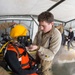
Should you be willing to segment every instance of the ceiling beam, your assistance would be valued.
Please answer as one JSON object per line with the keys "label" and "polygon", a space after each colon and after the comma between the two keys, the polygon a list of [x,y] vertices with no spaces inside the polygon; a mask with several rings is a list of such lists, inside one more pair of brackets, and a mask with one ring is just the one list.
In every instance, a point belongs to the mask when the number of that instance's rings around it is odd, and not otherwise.
{"label": "ceiling beam", "polygon": [[62,21],[54,19],[54,21],[65,23],[66,22]]}
{"label": "ceiling beam", "polygon": [[61,0],[55,4],[46,11],[50,11],[54,8],[66,0]]}
{"label": "ceiling beam", "polygon": [[75,19],[73,19],[66,22],[66,23],[70,22],[75,21]]}

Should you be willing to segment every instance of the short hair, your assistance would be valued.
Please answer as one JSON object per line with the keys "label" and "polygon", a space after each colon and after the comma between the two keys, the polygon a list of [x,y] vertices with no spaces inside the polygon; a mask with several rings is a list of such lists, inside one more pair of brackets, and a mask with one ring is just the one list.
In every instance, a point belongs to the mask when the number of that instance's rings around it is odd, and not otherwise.
{"label": "short hair", "polygon": [[43,21],[47,21],[45,22],[50,23],[54,21],[54,17],[52,13],[47,11],[44,12],[43,12],[39,15],[38,16],[38,20],[39,22]]}
{"label": "short hair", "polygon": [[68,28],[71,29],[72,29],[72,27]]}

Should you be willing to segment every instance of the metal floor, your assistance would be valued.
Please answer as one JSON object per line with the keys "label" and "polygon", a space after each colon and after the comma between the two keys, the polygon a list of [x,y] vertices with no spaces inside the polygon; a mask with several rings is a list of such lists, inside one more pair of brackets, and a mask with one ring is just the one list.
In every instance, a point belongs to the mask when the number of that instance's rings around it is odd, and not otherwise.
{"label": "metal floor", "polygon": [[75,75],[75,49],[71,48],[70,49],[69,51],[68,51],[66,46],[61,46],[60,50],[59,51],[54,59],[54,62],[52,68],[54,75]]}

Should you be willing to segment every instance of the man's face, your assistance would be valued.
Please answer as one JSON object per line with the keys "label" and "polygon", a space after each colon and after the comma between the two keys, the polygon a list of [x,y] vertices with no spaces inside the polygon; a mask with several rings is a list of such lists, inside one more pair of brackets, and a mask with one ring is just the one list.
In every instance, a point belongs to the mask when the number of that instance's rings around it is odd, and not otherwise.
{"label": "man's face", "polygon": [[39,22],[39,27],[42,32],[45,33],[49,32],[52,28],[53,23],[48,23],[45,21],[41,21],[43,22]]}
{"label": "man's face", "polygon": [[70,32],[72,32],[72,29],[69,29]]}

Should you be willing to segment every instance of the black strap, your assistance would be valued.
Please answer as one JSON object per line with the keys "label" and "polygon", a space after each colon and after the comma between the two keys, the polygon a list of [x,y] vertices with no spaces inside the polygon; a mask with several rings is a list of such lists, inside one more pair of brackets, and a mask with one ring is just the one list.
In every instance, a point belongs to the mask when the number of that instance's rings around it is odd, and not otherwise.
{"label": "black strap", "polygon": [[35,61],[35,59],[29,54],[24,46],[25,45],[21,45],[22,47],[28,55],[30,60]]}
{"label": "black strap", "polygon": [[31,64],[34,62],[36,62],[34,58],[27,52],[26,48],[22,45],[23,48],[28,55],[29,57],[29,64],[31,69],[32,69],[34,65]]}
{"label": "black strap", "polygon": [[[50,47],[50,42],[52,38],[51,36],[49,39],[49,41],[48,50]],[[55,53],[51,50],[51,51],[53,54]]]}
{"label": "black strap", "polygon": [[17,51],[18,52],[18,56],[21,57],[23,54],[25,57],[26,53],[26,49],[21,55],[16,45],[12,43],[10,43]]}
{"label": "black strap", "polygon": [[49,41],[48,50],[50,47],[50,43],[52,36],[51,38],[50,36]]}
{"label": "black strap", "polygon": [[29,62],[25,64],[20,65],[23,67],[23,66],[27,66],[29,63]]}

